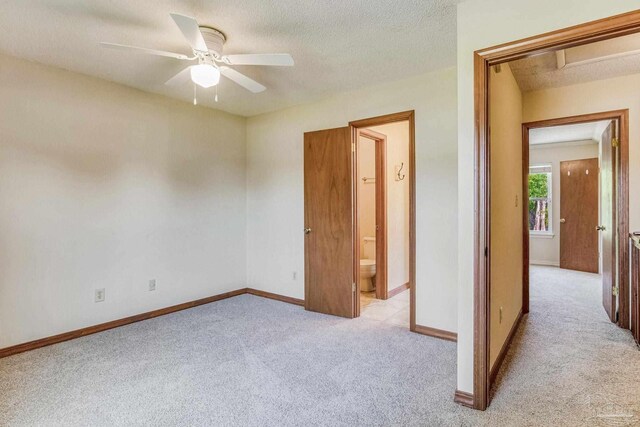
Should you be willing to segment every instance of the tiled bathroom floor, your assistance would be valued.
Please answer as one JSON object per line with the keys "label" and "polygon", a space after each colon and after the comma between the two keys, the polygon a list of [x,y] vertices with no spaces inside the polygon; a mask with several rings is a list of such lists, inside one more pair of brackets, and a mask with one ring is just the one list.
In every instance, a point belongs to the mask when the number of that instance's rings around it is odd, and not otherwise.
{"label": "tiled bathroom floor", "polygon": [[375,320],[394,325],[409,328],[409,315],[410,293],[408,289],[399,294],[387,300],[381,300],[375,299],[375,292],[361,293],[360,299],[361,307],[361,316],[370,319]]}

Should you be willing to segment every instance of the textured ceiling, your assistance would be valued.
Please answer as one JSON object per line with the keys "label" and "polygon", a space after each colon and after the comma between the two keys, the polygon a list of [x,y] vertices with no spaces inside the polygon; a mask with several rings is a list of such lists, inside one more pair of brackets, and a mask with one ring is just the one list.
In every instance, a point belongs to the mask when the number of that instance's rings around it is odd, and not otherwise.
{"label": "textured ceiling", "polygon": [[[614,56],[620,54],[617,48],[637,44],[640,40],[640,35],[635,34],[604,42],[600,42],[569,49],[566,50],[567,61],[574,56],[584,60],[591,52],[591,58],[587,63],[571,65],[559,69],[555,51],[512,62],[509,65],[520,88],[524,92],[563,86],[640,73],[640,52],[624,56]],[[613,56],[599,61],[598,56],[612,55]]]}
{"label": "textured ceiling", "polygon": [[609,121],[594,122],[541,128],[531,129],[529,135],[529,141],[531,145],[536,145],[571,142],[579,142],[583,143],[589,141],[598,142]]}
{"label": "textured ceiling", "polygon": [[337,93],[455,65],[456,0],[336,0],[314,1],[286,0],[113,0],[96,1],[75,0],[0,0],[0,29],[0,52],[188,101],[192,99],[192,86],[169,88],[163,83],[188,63],[169,58],[148,56],[101,48],[97,45],[101,40],[190,54],[190,50],[168,13],[175,12],[195,17],[201,25],[216,27],[228,35],[224,53],[289,53],[295,58],[296,67],[235,67],[268,87],[266,92],[253,94],[225,79],[219,86],[219,103],[213,102],[213,89],[202,90],[199,103],[236,114],[250,116],[308,102]]}

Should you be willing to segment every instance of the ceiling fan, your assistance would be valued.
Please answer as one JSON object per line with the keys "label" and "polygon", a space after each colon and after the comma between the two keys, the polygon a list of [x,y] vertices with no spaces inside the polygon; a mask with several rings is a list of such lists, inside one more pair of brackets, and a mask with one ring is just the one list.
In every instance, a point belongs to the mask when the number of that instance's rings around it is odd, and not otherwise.
{"label": "ceiling fan", "polygon": [[255,94],[264,91],[266,87],[245,75],[229,67],[235,65],[286,66],[294,66],[294,60],[289,54],[246,54],[224,55],[222,53],[226,37],[221,31],[210,27],[200,26],[194,18],[179,14],[171,13],[170,15],[182,33],[192,49],[192,56],[166,51],[106,42],[100,42],[103,47],[167,57],[188,61],[198,61],[197,65],[188,66],[170,79],[164,84],[171,85],[176,85],[184,83],[190,80],[195,84],[204,88],[209,88],[218,84],[222,75]]}

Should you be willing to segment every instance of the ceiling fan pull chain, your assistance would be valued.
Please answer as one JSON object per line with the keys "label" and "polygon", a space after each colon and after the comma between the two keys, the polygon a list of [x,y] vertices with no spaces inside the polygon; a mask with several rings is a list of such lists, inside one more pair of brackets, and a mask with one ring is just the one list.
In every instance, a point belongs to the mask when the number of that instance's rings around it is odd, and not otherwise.
{"label": "ceiling fan pull chain", "polygon": [[218,85],[216,85],[215,88],[215,95],[214,100],[217,104],[218,100]]}
{"label": "ceiling fan pull chain", "polygon": [[193,85],[194,94],[193,103],[194,106],[198,105],[197,104],[197,87],[195,83]]}

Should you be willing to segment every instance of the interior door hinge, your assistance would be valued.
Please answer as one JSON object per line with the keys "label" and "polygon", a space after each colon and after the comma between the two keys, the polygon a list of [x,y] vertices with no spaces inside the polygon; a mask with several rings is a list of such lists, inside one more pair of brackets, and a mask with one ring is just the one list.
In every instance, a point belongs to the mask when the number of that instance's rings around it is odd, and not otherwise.
{"label": "interior door hinge", "polygon": [[352,142],[351,145],[351,151],[354,152],[355,152],[356,145],[355,142]]}
{"label": "interior door hinge", "polygon": [[612,147],[616,148],[619,147],[620,143],[619,144],[619,139],[617,138],[612,138]]}
{"label": "interior door hinge", "polygon": [[618,296],[619,294],[619,288],[620,287],[616,286],[612,288],[612,293],[614,296]]}
{"label": "interior door hinge", "polygon": [[355,294],[356,290],[356,284],[354,281],[352,284],[352,292],[354,292]]}

